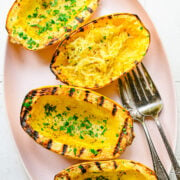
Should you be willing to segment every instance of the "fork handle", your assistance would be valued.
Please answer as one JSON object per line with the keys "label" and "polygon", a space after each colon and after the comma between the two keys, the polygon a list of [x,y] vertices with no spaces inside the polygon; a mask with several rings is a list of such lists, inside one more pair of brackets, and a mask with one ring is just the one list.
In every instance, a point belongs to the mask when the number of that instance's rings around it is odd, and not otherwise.
{"label": "fork handle", "polygon": [[148,143],[150,150],[153,163],[154,169],[156,173],[156,175],[158,179],[159,180],[170,180],[168,175],[158,155],[155,148],[151,138],[148,130],[146,125],[144,121],[140,124],[142,124],[144,130]]}
{"label": "fork handle", "polygon": [[164,143],[169,156],[173,166],[177,179],[180,180],[180,167],[173,152],[167,139],[163,129],[161,125],[159,120],[157,119],[159,118],[154,118],[157,126],[162,138]]}

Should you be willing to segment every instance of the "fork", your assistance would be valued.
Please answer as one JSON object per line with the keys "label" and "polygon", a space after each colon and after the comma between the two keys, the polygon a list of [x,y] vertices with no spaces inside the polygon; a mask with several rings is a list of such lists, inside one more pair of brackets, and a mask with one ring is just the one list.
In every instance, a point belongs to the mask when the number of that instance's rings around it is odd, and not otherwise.
{"label": "fork", "polygon": [[160,122],[158,118],[160,112],[161,112],[163,105],[161,97],[156,87],[144,65],[142,63],[138,65],[137,65],[135,70],[132,70],[131,76],[129,75],[131,74],[127,75],[132,78],[129,79],[130,85],[131,83],[132,88],[136,89],[135,101],[134,101],[137,108],[140,113],[145,116],[149,116],[153,118],[154,119],[159,131],[164,143],[169,156],[173,166],[177,179],[180,180],[180,167],[170,146],[163,129]]}
{"label": "fork", "polygon": [[[147,83],[141,72],[139,67],[137,65],[135,70],[133,70],[125,75],[120,79],[118,80],[119,84],[120,95],[122,100],[123,105],[128,109],[132,117],[136,120],[141,123],[142,126],[146,136],[150,150],[152,158],[154,169],[159,180],[169,180],[168,174],[167,173],[157,153],[153,143],[150,136],[149,132],[145,123],[145,118],[146,116],[142,113],[145,111],[144,109],[151,109],[151,111],[155,109],[153,103],[150,102],[154,102],[158,107],[158,101],[160,105],[161,103],[157,100],[156,96],[152,95],[150,90],[152,87],[148,89]],[[149,114],[147,115],[151,115],[150,110],[148,110]],[[142,64],[141,67],[143,67],[143,71],[145,68]],[[150,86],[152,86],[152,83],[150,83]]]}

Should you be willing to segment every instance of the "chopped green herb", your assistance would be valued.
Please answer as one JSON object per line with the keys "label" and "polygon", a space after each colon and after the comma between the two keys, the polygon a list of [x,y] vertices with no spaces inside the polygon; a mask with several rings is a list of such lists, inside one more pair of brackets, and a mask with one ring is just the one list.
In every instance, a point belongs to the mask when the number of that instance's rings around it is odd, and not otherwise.
{"label": "chopped green herb", "polygon": [[99,152],[94,149],[90,149],[90,152],[94,154],[96,156],[98,153]]}
{"label": "chopped green herb", "polygon": [[106,40],[106,36],[103,36],[103,39]]}
{"label": "chopped green herb", "polygon": [[143,30],[143,27],[141,25],[140,30]]}
{"label": "chopped green herb", "polygon": [[84,137],[80,134],[79,138],[82,139],[84,139]]}
{"label": "chopped green herb", "polygon": [[52,116],[52,112],[56,112],[56,106],[50,105],[48,102],[44,107],[46,116]]}
{"label": "chopped green herb", "polygon": [[73,149],[74,155],[76,155],[77,149],[75,148]]}
{"label": "chopped green herb", "polygon": [[89,50],[93,49],[91,48],[93,47],[88,47]]}
{"label": "chopped green herb", "polygon": [[50,124],[48,123],[43,123],[44,126],[48,126]]}
{"label": "chopped green herb", "polygon": [[52,0],[50,3],[51,6],[53,7],[57,6],[58,2],[58,0],[54,0],[54,3]]}
{"label": "chopped green herb", "polygon": [[46,16],[44,15],[40,15],[39,18],[46,18]]}
{"label": "chopped green herb", "polygon": [[53,10],[53,15],[55,15],[59,14],[59,10]]}

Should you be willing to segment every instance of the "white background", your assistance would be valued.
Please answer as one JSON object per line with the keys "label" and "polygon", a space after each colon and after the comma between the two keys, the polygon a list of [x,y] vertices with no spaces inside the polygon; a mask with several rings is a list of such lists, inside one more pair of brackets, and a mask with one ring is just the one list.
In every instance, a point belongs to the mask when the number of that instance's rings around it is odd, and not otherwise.
{"label": "white background", "polygon": [[[178,121],[180,118],[180,0],[139,0],[153,21],[162,41],[168,57],[173,77],[174,83],[176,90],[178,106]],[[1,0],[0,3],[0,180],[8,180],[13,179],[24,180],[28,179],[28,178],[22,164],[20,159],[14,142],[9,128],[8,120],[6,116],[6,113],[4,105],[3,88],[3,71],[5,50],[6,44],[7,34],[5,28],[5,22],[7,13],[12,2],[7,0],[5,1]],[[178,128],[178,137],[176,151],[176,155],[178,158],[179,163],[180,161],[180,143],[179,145],[180,137],[180,123],[178,123],[179,127]],[[171,179],[175,179],[172,172],[171,174]]]}

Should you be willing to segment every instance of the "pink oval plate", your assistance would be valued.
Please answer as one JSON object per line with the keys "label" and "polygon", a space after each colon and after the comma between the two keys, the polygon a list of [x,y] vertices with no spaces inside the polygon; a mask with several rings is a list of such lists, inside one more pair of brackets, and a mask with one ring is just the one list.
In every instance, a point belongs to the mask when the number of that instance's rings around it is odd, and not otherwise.
{"label": "pink oval plate", "polygon": [[[70,160],[45,149],[33,141],[22,129],[20,125],[20,119],[19,119],[21,104],[26,93],[32,89],[42,86],[59,84],[55,77],[51,72],[49,66],[52,56],[56,46],[36,52],[32,52],[24,49],[20,46],[9,43],[7,43],[4,81],[5,83],[5,97],[8,115],[14,138],[25,166],[32,179],[37,180],[47,180],[52,179],[56,173],[70,165],[77,163],[79,161]],[[164,103],[164,107],[160,117],[160,119],[173,149],[175,149],[177,124],[176,115],[176,105],[173,85],[170,71],[166,55],[156,31],[151,21],[146,13],[140,5],[137,0],[102,0],[99,8],[94,17],[117,12],[127,12],[136,14],[139,16],[151,33],[151,44],[148,53],[143,61],[155,82],[160,92]],[[146,139],[143,131],[141,127],[138,123],[135,123],[135,132],[136,136],[131,146],[129,146],[121,157],[122,158],[138,161],[152,168],[152,164],[151,157]],[[171,165],[166,151],[154,122],[150,120],[148,123],[149,130],[151,131],[152,137],[160,157],[166,169],[169,171]],[[115,82],[110,85],[97,91],[107,96],[112,98],[120,103],[118,91],[117,82]]]}

